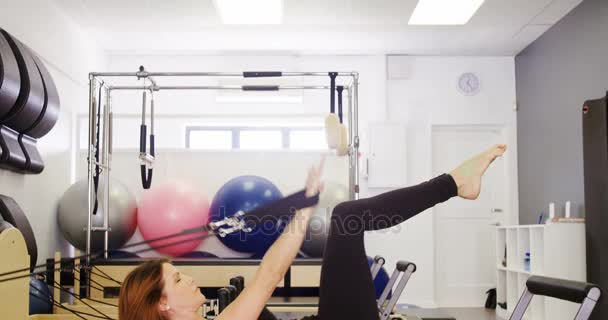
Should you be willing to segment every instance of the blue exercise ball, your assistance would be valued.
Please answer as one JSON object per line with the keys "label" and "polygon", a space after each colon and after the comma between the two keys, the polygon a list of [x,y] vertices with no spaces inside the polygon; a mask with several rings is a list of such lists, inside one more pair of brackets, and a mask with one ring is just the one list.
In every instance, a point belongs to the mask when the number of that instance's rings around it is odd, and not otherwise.
{"label": "blue exercise ball", "polygon": [[29,298],[29,315],[38,314],[51,314],[53,307],[53,296],[47,285],[43,280],[37,279],[34,277],[30,277]]}
{"label": "blue exercise ball", "polygon": [[[283,196],[279,189],[270,181],[262,177],[251,175],[235,177],[222,186],[213,199],[210,208],[210,213],[211,221],[218,221],[231,216],[240,211],[248,212],[258,207],[283,198]],[[241,231],[230,234],[224,237],[217,236],[223,244],[232,249],[239,252],[262,254],[266,251],[280,235],[285,224],[270,221],[254,227],[251,232],[247,233]]]}
{"label": "blue exercise ball", "polygon": [[178,258],[192,258],[196,259],[205,258],[219,258],[216,255],[208,252],[202,251],[193,251],[179,256]]}
{"label": "blue exercise ball", "polygon": [[[382,267],[374,280],[374,283],[376,299],[379,299],[383,291],[387,285],[390,279],[390,277],[384,267]],[[367,258],[370,269],[374,262],[373,258],[368,256]],[[386,299],[390,299],[392,292],[389,292],[388,298]]]}

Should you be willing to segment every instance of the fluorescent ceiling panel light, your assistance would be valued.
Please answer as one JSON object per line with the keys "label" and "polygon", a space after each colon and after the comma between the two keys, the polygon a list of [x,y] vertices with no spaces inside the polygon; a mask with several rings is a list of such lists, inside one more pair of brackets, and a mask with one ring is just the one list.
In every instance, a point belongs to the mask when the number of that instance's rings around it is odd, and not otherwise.
{"label": "fluorescent ceiling panel light", "polygon": [[215,6],[224,24],[238,24],[242,25],[261,24],[281,24],[283,16],[283,0],[214,0]]}
{"label": "fluorescent ceiling panel light", "polygon": [[465,25],[477,11],[484,2],[486,0],[419,0],[417,5],[409,21],[409,25]]}

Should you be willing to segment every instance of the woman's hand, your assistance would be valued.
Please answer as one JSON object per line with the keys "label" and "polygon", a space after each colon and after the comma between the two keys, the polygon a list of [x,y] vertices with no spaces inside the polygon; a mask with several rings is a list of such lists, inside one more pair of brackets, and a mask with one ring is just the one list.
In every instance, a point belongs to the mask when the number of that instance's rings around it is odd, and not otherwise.
{"label": "woman's hand", "polygon": [[324,164],[325,158],[323,155],[318,166],[314,166],[309,169],[308,175],[306,181],[306,193],[305,193],[307,197],[312,197],[319,193],[323,191],[323,184],[321,180],[322,171]]}

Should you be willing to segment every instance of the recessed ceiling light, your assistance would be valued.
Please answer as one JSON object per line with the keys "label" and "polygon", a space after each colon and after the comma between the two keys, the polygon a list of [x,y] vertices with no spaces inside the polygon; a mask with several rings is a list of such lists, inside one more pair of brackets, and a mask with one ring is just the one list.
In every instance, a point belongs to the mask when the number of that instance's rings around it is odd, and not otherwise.
{"label": "recessed ceiling light", "polygon": [[409,25],[465,25],[477,11],[484,2],[486,0],[419,0],[417,5],[409,21]]}
{"label": "recessed ceiling light", "polygon": [[283,16],[283,0],[214,0],[215,6],[224,24],[240,24],[244,25],[253,24],[281,24]]}

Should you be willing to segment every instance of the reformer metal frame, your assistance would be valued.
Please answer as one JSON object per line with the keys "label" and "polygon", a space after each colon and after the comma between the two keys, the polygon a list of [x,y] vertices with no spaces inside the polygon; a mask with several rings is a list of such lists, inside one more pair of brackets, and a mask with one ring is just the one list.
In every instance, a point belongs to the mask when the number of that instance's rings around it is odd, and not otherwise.
{"label": "reformer metal frame", "polygon": [[[560,279],[538,276],[531,276],[526,283],[526,287],[513,311],[509,320],[520,320],[524,318],[524,315],[534,295],[540,295],[568,301],[581,304],[573,320],[587,320],[591,315],[597,303],[602,295],[601,289],[596,285],[588,283],[569,280]],[[534,286],[534,290],[531,290],[532,286]]]}
{"label": "reformer metal frame", "polygon": [[[89,119],[88,152],[88,219],[86,231],[86,266],[90,266],[91,242],[91,232],[104,232],[104,250],[107,257],[108,244],[109,220],[108,212],[105,212],[103,226],[92,226],[92,218],[95,198],[94,181],[94,173],[97,165],[101,168],[105,181],[106,190],[104,199],[97,199],[105,204],[105,208],[109,208],[109,197],[112,143],[112,91],[119,90],[128,90],[158,92],[168,90],[231,90],[254,91],[307,90],[329,90],[331,86],[323,85],[290,86],[286,85],[254,86],[220,85],[213,86],[179,85],[164,86],[159,84],[155,78],[197,78],[220,77],[261,78],[296,77],[328,77],[331,72],[194,72],[149,72],[140,67],[140,72],[95,72],[89,73]],[[348,102],[349,136],[348,144],[350,199],[359,199],[359,171],[358,96],[359,76],[358,72],[337,72],[337,76],[351,79],[350,84],[343,86],[347,93]],[[98,90],[103,90],[106,102],[102,105],[103,113],[102,141],[98,144],[96,140],[96,129],[99,124],[96,117],[97,107],[96,94]],[[122,85],[112,86],[107,78],[132,78],[138,80],[147,80],[150,84],[128,86]],[[95,154],[97,144],[102,149],[101,162],[95,162]]]}
{"label": "reformer metal frame", "polygon": [[[416,271],[417,267],[414,263],[403,260],[397,262],[396,267],[377,302],[380,320],[388,320],[397,302],[405,288],[412,274]],[[385,259],[380,255],[375,256],[370,270],[373,281],[374,280],[385,263]],[[393,289],[394,289],[390,299],[387,298]],[[401,274],[401,278],[395,287],[395,284]]]}

